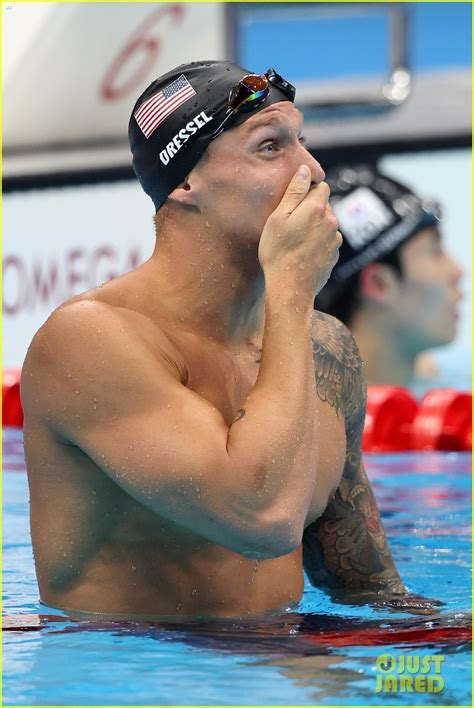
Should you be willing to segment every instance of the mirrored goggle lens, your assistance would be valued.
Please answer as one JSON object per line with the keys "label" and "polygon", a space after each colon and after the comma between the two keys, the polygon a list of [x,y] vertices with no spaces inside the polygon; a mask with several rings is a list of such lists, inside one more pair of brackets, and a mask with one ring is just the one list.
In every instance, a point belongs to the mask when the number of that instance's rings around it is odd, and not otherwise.
{"label": "mirrored goggle lens", "polygon": [[269,89],[267,78],[256,75],[246,75],[233,89],[229,97],[229,106],[233,111],[250,109],[256,106],[256,102],[263,100],[268,95]]}

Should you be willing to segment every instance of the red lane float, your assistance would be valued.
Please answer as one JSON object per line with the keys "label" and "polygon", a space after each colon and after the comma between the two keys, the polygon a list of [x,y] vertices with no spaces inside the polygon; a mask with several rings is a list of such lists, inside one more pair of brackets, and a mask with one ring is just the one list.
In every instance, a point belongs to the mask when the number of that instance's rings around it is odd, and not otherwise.
{"label": "red lane float", "polygon": [[412,394],[404,388],[392,386],[373,386],[368,388],[366,417],[363,435],[363,450],[367,452],[389,452],[402,451],[411,449],[411,426],[418,410],[418,403]]}
{"label": "red lane float", "polygon": [[[419,404],[410,391],[401,387],[393,386],[370,386],[367,392],[367,411],[362,443],[364,452],[379,453],[428,450],[457,451],[472,450],[472,393],[448,389],[436,389],[429,391]],[[21,368],[4,368],[2,387],[2,421],[5,426],[23,427],[23,415],[20,399],[20,384]]]}
{"label": "red lane float", "polygon": [[424,396],[419,410],[413,422],[411,434],[412,438],[412,449],[421,450],[439,450],[454,451],[470,449],[472,440],[472,395],[468,393],[446,389],[431,390]]}
{"label": "red lane float", "polygon": [[23,413],[20,398],[20,388],[21,368],[11,367],[3,369],[2,382],[2,424],[6,426],[19,427],[23,427]]}
{"label": "red lane float", "polygon": [[472,449],[472,394],[451,389],[435,389],[426,393],[420,404],[408,390],[392,386],[373,386],[368,388],[366,421],[363,437],[363,452],[432,451],[464,451]]}
{"label": "red lane float", "polygon": [[[390,646],[435,644],[458,646],[472,641],[472,630],[470,618],[459,619],[453,626],[448,615],[437,619],[411,623],[410,620],[402,621],[383,621],[385,627],[377,626],[375,622],[369,620],[364,627],[360,622],[352,629],[348,629],[343,626],[335,629],[306,627],[304,623],[291,630],[293,637],[298,636],[321,647],[334,648],[357,646]],[[69,634],[76,631],[81,632],[104,628],[119,631],[122,627],[125,631],[139,633],[145,631],[148,635],[153,629],[154,622],[140,623],[123,621],[119,622],[82,621],[63,616],[37,614],[3,616],[2,631],[30,632],[32,631],[51,630],[53,624],[65,624],[67,626],[53,630],[58,634]],[[274,635],[284,639],[288,636],[288,630],[279,633],[277,622]],[[155,624],[156,631],[166,629],[166,625]],[[334,617],[334,623],[338,624],[338,619]],[[192,633],[188,637],[192,642]]]}

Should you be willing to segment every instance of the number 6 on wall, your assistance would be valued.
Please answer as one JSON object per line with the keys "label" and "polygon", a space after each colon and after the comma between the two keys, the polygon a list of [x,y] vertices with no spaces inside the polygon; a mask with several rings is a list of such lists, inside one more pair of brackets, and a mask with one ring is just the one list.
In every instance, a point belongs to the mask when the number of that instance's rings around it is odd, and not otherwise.
{"label": "number 6 on wall", "polygon": [[[154,11],[143,20],[131,36],[128,42],[113,61],[106,73],[100,87],[100,95],[104,100],[112,101],[121,99],[138,86],[156,61],[160,47],[160,40],[150,34],[150,30],[157,21],[163,17],[169,15],[176,21],[181,20],[186,10],[183,5],[174,3],[163,6]],[[142,61],[129,78],[120,81],[119,76],[126,73],[126,67],[132,63],[140,54],[144,55]]]}

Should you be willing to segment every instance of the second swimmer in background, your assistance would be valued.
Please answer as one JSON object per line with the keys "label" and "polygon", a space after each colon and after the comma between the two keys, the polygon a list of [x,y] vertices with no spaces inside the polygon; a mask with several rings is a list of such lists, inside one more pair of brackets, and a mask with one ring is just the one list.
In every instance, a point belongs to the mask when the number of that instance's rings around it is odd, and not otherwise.
{"label": "second swimmer in background", "polygon": [[346,166],[332,169],[326,177],[332,191],[330,201],[344,238],[338,261],[326,285],[316,298],[316,309],[335,316],[349,328],[357,343],[364,366],[364,373],[368,385],[387,384],[412,387],[416,374],[420,372],[421,355],[431,349],[450,343],[456,335],[457,306],[461,297],[459,286],[462,270],[445,250],[441,237],[438,206],[434,202],[421,199],[405,186],[369,165]]}

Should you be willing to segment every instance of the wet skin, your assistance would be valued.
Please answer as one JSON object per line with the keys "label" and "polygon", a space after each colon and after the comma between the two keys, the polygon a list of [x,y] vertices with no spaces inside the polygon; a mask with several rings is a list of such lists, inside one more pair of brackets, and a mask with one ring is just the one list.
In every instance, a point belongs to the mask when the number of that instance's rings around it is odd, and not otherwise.
{"label": "wet skin", "polygon": [[[155,514],[124,491],[80,449],[51,431],[47,418],[33,416],[25,421],[25,447],[30,480],[32,533],[41,598],[47,605],[94,612],[130,615],[235,616],[284,608],[298,602],[303,588],[302,547],[282,557],[258,561],[233,552]],[[253,347],[235,349],[179,329],[167,322],[153,322],[137,311],[124,306],[115,293],[125,291],[130,294],[130,306],[139,290],[140,271],[103,287],[86,297],[114,309],[125,329],[146,340],[151,349],[162,349],[166,340],[166,355],[184,385],[214,405],[229,427],[255,382],[259,367],[259,350]],[[315,499],[308,517],[308,524],[320,515],[342,472],[345,441],[344,425],[332,406],[320,401],[321,457],[325,462],[319,473],[327,478],[325,499]],[[52,389],[51,405],[67,409],[69,397],[91,392],[91,406],[102,406],[101,393],[94,388],[94,371],[90,371],[90,387],[75,376],[63,382],[42,380],[42,386]],[[108,435],[114,436],[114,421],[103,419],[103,426]],[[140,446],[140,440],[130,437],[130,447]],[[36,373],[25,370],[26,377]]]}
{"label": "wet skin", "polygon": [[[334,319],[311,311],[314,295],[328,278],[338,246],[333,218],[327,210],[322,169],[300,142],[301,114],[288,102],[269,107],[216,140],[206,157],[171,196],[153,256],[141,268],[71,300],[56,311],[34,338],[22,371],[25,449],[30,488],[32,539],[41,598],[47,604],[72,610],[128,617],[231,617],[280,610],[299,602],[303,587],[303,562],[312,582],[330,592],[406,594],[389,552],[377,507],[361,461],[361,441],[365,410],[365,391],[360,358],[350,333]],[[266,227],[300,164],[307,166],[308,181],[301,209]],[[262,280],[259,259],[265,269],[265,305],[270,313],[264,329]],[[248,209],[252,219],[242,219]]]}

